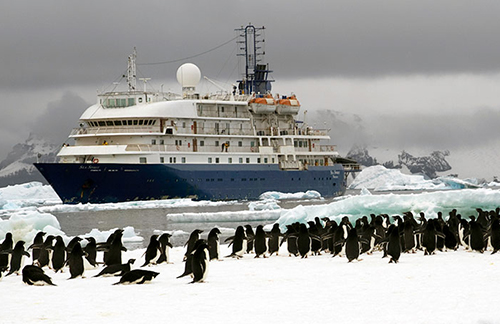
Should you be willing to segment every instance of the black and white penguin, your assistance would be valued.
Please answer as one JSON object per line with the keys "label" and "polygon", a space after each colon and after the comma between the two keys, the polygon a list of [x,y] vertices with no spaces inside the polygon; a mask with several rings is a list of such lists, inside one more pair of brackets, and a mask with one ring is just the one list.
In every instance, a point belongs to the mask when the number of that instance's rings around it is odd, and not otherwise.
{"label": "black and white penguin", "polygon": [[168,233],[163,233],[158,239],[160,246],[161,251],[160,256],[157,261],[157,264],[160,264],[164,262],[169,263],[170,263],[170,258],[169,254],[170,248],[172,248],[173,247],[169,240],[172,235]]}
{"label": "black and white penguin", "polygon": [[123,231],[122,229],[117,229],[114,233],[112,242],[110,243],[109,248],[106,255],[105,264],[107,265],[118,264],[122,264],[122,251],[127,251],[127,250],[123,245],[122,243]]}
{"label": "black and white penguin", "polygon": [[190,283],[202,282],[206,279],[208,271],[209,265],[209,252],[208,245],[206,242],[202,242],[196,249],[192,255],[191,261],[191,265],[193,276],[193,281]]}
{"label": "black and white penguin", "polygon": [[470,229],[470,248],[474,251],[479,251],[477,252],[483,253],[486,247],[485,244],[484,235],[484,231],[482,225],[476,221],[472,219],[469,223]]}
{"label": "black and white penguin", "polygon": [[149,282],[159,274],[158,272],[155,272],[147,270],[138,269],[134,269],[124,274],[119,281],[119,282],[113,284],[113,285],[124,284],[143,284]]}
{"label": "black and white penguin", "polygon": [[32,247],[32,260],[34,261],[38,260],[40,250],[40,246],[43,244],[44,240],[44,235],[46,235],[46,232],[40,231],[35,235],[32,245],[27,249],[31,249]]}
{"label": "black and white penguin", "polygon": [[500,250],[500,219],[497,218],[493,220],[492,221],[490,228],[490,238],[492,249],[493,247],[493,252],[490,254],[493,254]]}
{"label": "black and white penguin", "polygon": [[287,229],[285,233],[283,235],[283,239],[281,240],[280,247],[286,240],[287,246],[287,250],[289,254],[289,256],[295,256],[299,255],[297,243],[298,229],[298,224],[293,223],[295,224],[286,225]]}
{"label": "black and white penguin", "polygon": [[184,246],[187,246],[186,251],[184,256],[184,260],[186,260],[187,256],[193,252],[195,243],[201,238],[200,235],[203,231],[198,229],[194,229],[196,230],[192,231],[187,242],[186,242]]}
{"label": "black and white penguin", "polygon": [[160,244],[158,241],[158,235],[155,234],[150,237],[150,241],[148,245],[144,254],[145,258],[145,262],[144,263],[141,267],[143,267],[147,265],[155,265],[161,254]]}
{"label": "black and white penguin", "polygon": [[78,243],[82,241],[82,238],[76,236],[69,241],[67,246],[66,249],[69,255],[71,252],[76,243],[78,242]]}
{"label": "black and white penguin", "polygon": [[84,271],[84,263],[83,258],[85,254],[79,242],[76,242],[71,252],[68,256],[67,263],[69,266],[70,275],[71,275],[69,279],[73,279],[79,277],[80,275],[83,279]]}
{"label": "black and white penguin", "polygon": [[[35,263],[41,268],[47,266],[51,267],[49,265],[51,261],[52,245],[53,241],[55,237],[52,235],[48,235],[45,240],[39,248],[39,254],[38,258]],[[31,247],[35,248],[35,245]]]}
{"label": "black and white penguin", "polygon": [[251,225],[248,224],[244,226],[247,239],[247,247],[245,253],[252,253],[254,249],[254,236],[255,234]]}
{"label": "black and white penguin", "polygon": [[209,252],[209,260],[217,260],[219,259],[220,249],[220,243],[219,236],[221,233],[219,229],[217,228],[213,228],[209,233],[207,239],[208,246]]}
{"label": "black and white penguin", "polygon": [[244,253],[247,251],[247,243],[248,241],[245,232],[244,228],[242,226],[238,226],[233,237],[228,238],[224,241],[230,241],[232,242],[228,245],[231,246],[232,244],[232,253],[225,257],[231,257],[242,258]]}
{"label": "black and white penguin", "polygon": [[273,253],[277,253],[275,254],[278,255],[279,249],[279,240],[281,235],[281,231],[279,225],[280,224],[275,223],[270,233],[268,241],[268,246],[270,257]]}
{"label": "black and white penguin", "polygon": [[387,255],[391,257],[389,263],[398,263],[402,250],[399,230],[398,229],[399,226],[395,226],[394,224],[391,224],[389,229],[388,230],[389,235],[387,239],[386,252]]}
{"label": "black and white penguin", "polygon": [[255,258],[259,258],[261,255],[265,258],[266,258],[267,246],[267,237],[262,225],[258,225],[255,232],[254,240],[254,244]]}
{"label": "black and white penguin", "polygon": [[452,250],[456,250],[458,247],[458,242],[456,234],[452,232],[451,228],[448,224],[444,224],[442,228],[442,231],[445,236],[444,243],[446,249]]}
{"label": "black and white penguin", "polygon": [[404,246],[404,252],[413,253],[415,252],[416,244],[415,240],[416,240],[414,232],[415,231],[415,227],[414,223],[411,218],[407,215],[405,215],[405,219],[402,226],[403,228],[403,238],[405,243]]}
{"label": "black and white penguin", "polygon": [[96,241],[94,237],[89,237],[85,238],[88,242],[84,248],[85,256],[85,261],[84,259],[85,267],[86,269],[90,269],[94,268],[98,266],[97,261],[97,245]]}
{"label": "black and white penguin", "polygon": [[59,271],[63,272],[62,271],[63,268],[65,264],[66,258],[66,246],[61,236],[57,236],[55,239],[56,241],[54,245],[51,249],[52,249],[51,258],[52,269],[57,273]]}
{"label": "black and white penguin", "polygon": [[102,276],[106,277],[107,276],[122,276],[126,273],[130,271],[131,271],[131,265],[135,263],[135,259],[129,259],[127,263],[118,265],[116,264],[111,265],[104,268],[96,275],[93,277],[98,277]]}
{"label": "black and white penguin", "polygon": [[[17,241],[13,249],[7,252],[11,254],[9,271],[7,275],[7,276],[16,273],[18,276],[20,271],[24,264],[24,258],[25,256],[29,257],[30,255],[27,251],[26,253],[24,246],[25,242],[23,241]],[[8,251],[2,251],[2,253],[4,253]]]}
{"label": "black and white penguin", "polygon": [[358,260],[360,253],[360,243],[357,232],[357,230],[355,227],[350,229],[347,237],[345,241],[345,251],[348,262],[352,262],[354,260]]}
{"label": "black and white penguin", "polygon": [[308,255],[311,250],[311,238],[309,234],[309,230],[305,224],[301,223],[300,225],[298,234],[297,239],[297,243],[298,251],[301,257],[306,259]]}
{"label": "black and white penguin", "polygon": [[9,253],[2,253],[2,251],[8,251],[12,250],[14,245],[13,242],[12,233],[8,232],[7,232],[3,241],[0,245],[0,273],[5,271],[8,269],[10,262],[10,258],[11,254]]}
{"label": "black and white penguin", "polygon": [[429,255],[434,254],[436,249],[437,243],[437,236],[438,236],[444,237],[444,235],[436,230],[435,225],[435,223],[434,219],[429,219],[427,222],[422,234],[422,246],[424,249],[424,255]]}
{"label": "black and white penguin", "polygon": [[193,254],[199,246],[205,243],[206,243],[206,241],[202,239],[199,240],[195,242],[194,251],[191,253],[186,257],[185,264],[185,268],[183,274],[182,274],[176,278],[180,278],[189,275],[193,276],[192,266],[192,262]]}
{"label": "black and white penguin", "polygon": [[22,281],[27,284],[30,285],[38,285],[36,286],[49,285],[56,286],[52,281],[50,277],[44,273],[44,270],[36,266],[32,265],[27,265],[23,268],[22,273]]}

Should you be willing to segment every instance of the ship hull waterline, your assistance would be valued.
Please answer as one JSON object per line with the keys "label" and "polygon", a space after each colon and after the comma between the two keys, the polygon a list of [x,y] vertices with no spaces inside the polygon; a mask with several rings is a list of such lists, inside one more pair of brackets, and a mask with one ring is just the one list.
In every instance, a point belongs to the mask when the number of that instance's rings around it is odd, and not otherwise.
{"label": "ship hull waterline", "polygon": [[341,163],[330,166],[312,166],[305,170],[280,170],[277,165],[267,164],[258,165],[246,164],[211,164],[207,165],[189,164],[128,164],[110,163],[88,164],[56,163],[35,163],[35,165],[65,204],[92,203],[109,203],[146,200],[156,200],[178,198],[193,198],[197,200],[256,200],[263,192],[274,191],[286,193],[303,192],[316,189],[324,198],[339,196],[345,193],[345,172]]}

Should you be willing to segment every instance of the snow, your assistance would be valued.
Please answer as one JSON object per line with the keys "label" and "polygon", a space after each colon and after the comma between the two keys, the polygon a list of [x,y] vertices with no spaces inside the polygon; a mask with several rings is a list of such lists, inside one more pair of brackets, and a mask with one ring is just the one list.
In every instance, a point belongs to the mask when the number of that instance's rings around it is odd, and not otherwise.
{"label": "snow", "polygon": [[[498,274],[500,264],[499,255],[482,254],[462,251],[440,252],[432,256],[423,256],[422,252],[402,255],[398,264],[388,264],[388,260],[381,258],[382,252],[362,256],[363,261],[348,263],[346,259],[325,254],[304,259],[289,257],[283,244],[279,256],[256,259],[249,253],[239,260],[230,258],[210,262],[206,283],[187,284],[192,280],[188,277],[176,279],[184,270],[183,255],[185,251],[182,247],[173,248],[170,253],[173,264],[163,264],[145,268],[160,273],[151,283],[140,285],[111,285],[119,280],[115,277],[94,277],[102,268],[86,271],[85,278],[67,280],[70,272],[56,273],[46,268],[46,272],[57,286],[28,286],[22,283],[21,276],[4,277],[0,284],[2,291],[10,296],[2,300],[2,323],[28,323],[42,321],[53,323],[70,323],[77,319],[91,323],[142,323],[164,321],[172,323],[267,323],[273,321],[284,323],[318,323],[322,322],[357,323],[496,323],[500,317],[500,308],[493,306],[500,302]],[[123,253],[124,262],[130,258],[136,258],[135,269],[143,260],[144,248]],[[220,251],[225,256],[231,252],[224,244]]]}

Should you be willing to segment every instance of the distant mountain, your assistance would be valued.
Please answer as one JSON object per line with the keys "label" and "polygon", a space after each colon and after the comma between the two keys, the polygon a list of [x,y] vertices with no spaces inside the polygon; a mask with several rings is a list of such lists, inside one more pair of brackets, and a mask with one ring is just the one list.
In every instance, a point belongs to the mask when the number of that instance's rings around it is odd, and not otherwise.
{"label": "distant mountain", "polygon": [[[421,174],[432,179],[438,177],[438,172],[443,172],[452,170],[450,164],[446,161],[446,157],[450,155],[449,151],[434,151],[428,156],[416,157],[405,151],[403,151],[397,155],[397,161],[391,160],[387,160],[380,164],[389,169],[401,169],[404,167],[412,174]],[[372,157],[368,151],[367,147],[358,145],[354,145],[347,155],[348,158],[352,158],[362,165],[368,167],[370,166],[379,165],[376,158]]]}
{"label": "distant mountain", "polygon": [[23,143],[16,144],[6,158],[0,162],[0,187],[34,181],[39,181],[43,183],[48,183],[33,165],[37,160],[40,162],[56,162],[56,155],[59,149],[58,145],[52,144],[41,138],[33,134],[30,134],[27,140]]}

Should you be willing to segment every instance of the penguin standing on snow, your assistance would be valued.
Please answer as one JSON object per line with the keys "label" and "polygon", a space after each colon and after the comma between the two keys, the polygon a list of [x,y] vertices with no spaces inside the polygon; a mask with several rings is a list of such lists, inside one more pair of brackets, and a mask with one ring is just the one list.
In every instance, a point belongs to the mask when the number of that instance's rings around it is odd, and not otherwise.
{"label": "penguin standing on snow", "polygon": [[397,263],[399,262],[399,258],[402,250],[400,236],[399,232],[398,227],[391,223],[390,228],[393,228],[387,231],[390,232],[389,237],[388,235],[388,240],[386,248],[386,252],[391,258],[389,262],[390,263],[395,262],[393,263]]}
{"label": "penguin standing on snow", "polygon": [[280,244],[281,246],[286,240],[287,244],[287,249],[290,257],[291,255],[296,256],[300,253],[298,252],[297,239],[297,234],[298,234],[293,223],[290,225],[286,225],[287,229],[287,230],[284,234]]}
{"label": "penguin standing on snow", "polygon": [[123,245],[122,243],[123,231],[122,229],[117,229],[114,234],[114,236],[112,241],[107,252],[105,261],[106,265],[118,264],[122,264],[122,251],[127,251],[127,250]]}
{"label": "penguin standing on snow", "polygon": [[258,225],[255,232],[254,241],[255,258],[259,258],[262,255],[265,259],[266,257],[265,253],[267,252],[266,234],[263,228],[263,225]]}
{"label": "penguin standing on snow", "polygon": [[497,219],[492,220],[492,222],[490,230],[490,235],[491,243],[493,250],[492,254],[496,253],[500,248],[500,219],[496,218]]}
{"label": "penguin standing on snow", "polygon": [[278,255],[279,247],[279,239],[281,235],[281,230],[280,232],[279,224],[275,223],[270,233],[270,238],[269,236],[268,242],[269,254],[271,255],[275,252],[277,256]]}
{"label": "penguin standing on snow", "polygon": [[195,229],[190,235],[189,239],[188,240],[185,244],[184,246],[187,246],[187,248],[185,253],[184,260],[186,260],[188,255],[192,253],[194,250],[194,246],[196,242],[200,239],[200,234],[204,231],[197,229]]}
{"label": "penguin standing on snow", "polygon": [[138,269],[134,269],[124,274],[119,281],[119,282],[113,284],[113,285],[124,284],[143,284],[147,282],[149,282],[159,274],[158,272],[155,272],[147,270]]}
{"label": "penguin standing on snow", "polygon": [[204,243],[206,243],[205,240],[201,239],[196,242],[195,241],[194,251],[190,254],[187,257],[185,261],[185,268],[184,273],[177,277],[178,278],[180,278],[189,275],[193,276],[192,263],[192,261],[193,255],[197,248]]}
{"label": "penguin standing on snow", "polygon": [[193,276],[193,280],[191,283],[199,282],[203,282],[206,278],[208,272],[209,264],[209,252],[208,245],[205,241],[197,247],[192,256],[191,261],[191,265]]}
{"label": "penguin standing on snow", "polygon": [[103,269],[96,275],[93,277],[108,276],[122,276],[126,273],[130,271],[131,271],[131,266],[135,261],[135,259],[129,259],[127,263],[119,265],[116,264],[108,266]]}
{"label": "penguin standing on snow", "polygon": [[358,260],[360,253],[360,241],[357,233],[357,229],[355,227],[350,229],[347,237],[345,241],[345,248],[346,256],[348,260],[348,262],[350,262],[354,260]]}
{"label": "penguin standing on snow", "polygon": [[73,279],[79,277],[80,275],[83,279],[84,269],[84,263],[83,258],[85,254],[79,242],[76,242],[71,252],[68,256],[67,262],[69,266],[70,274],[71,275],[69,279]]}
{"label": "penguin standing on snow", "polygon": [[470,231],[470,246],[473,251],[477,251],[481,253],[483,253],[486,247],[485,245],[484,234],[482,225],[478,222],[474,220],[469,221]]}
{"label": "penguin standing on snow", "polygon": [[157,261],[157,264],[160,264],[164,262],[169,263],[170,258],[169,255],[169,249],[173,247],[171,243],[170,244],[169,239],[172,235],[168,233],[163,233],[158,239],[158,241],[160,245],[160,252],[161,250],[160,256]]}
{"label": "penguin standing on snow", "polygon": [[[51,262],[52,244],[54,239],[54,235],[48,235],[45,240],[39,248],[39,254],[36,264],[41,268],[46,267],[44,266],[49,266],[50,260]],[[31,247],[35,248],[35,245]]]}
{"label": "penguin standing on snow", "polygon": [[161,253],[160,244],[157,239],[158,239],[158,235],[155,234],[150,237],[150,242],[144,254],[145,258],[145,262],[144,263],[141,267],[143,267],[147,265],[155,265],[160,256]]}
{"label": "penguin standing on snow", "polygon": [[209,233],[207,239],[208,246],[209,252],[209,259],[210,261],[215,259],[217,260],[219,259],[220,249],[220,243],[219,236],[221,233],[219,229],[217,228],[213,228]]}
{"label": "penguin standing on snow", "polygon": [[[96,261],[97,253],[97,245],[96,241],[94,237],[87,237],[89,238],[85,238],[88,242],[84,249],[85,254],[86,252],[85,258],[88,263],[91,267],[97,267],[97,259]],[[87,266],[86,268],[91,268]]]}
{"label": "penguin standing on snow", "polygon": [[40,251],[40,246],[43,244],[44,240],[43,238],[46,233],[42,231],[39,231],[35,236],[32,244],[28,249],[32,248],[32,260],[34,261],[38,259]]}
{"label": "penguin standing on snow", "polygon": [[308,254],[311,250],[311,243],[312,241],[307,227],[305,224],[301,223],[299,229],[297,240],[298,251],[302,259],[303,258],[307,258]]}
{"label": "penguin standing on snow", "polygon": [[225,257],[231,257],[242,258],[246,250],[247,252],[247,244],[248,240],[243,227],[242,226],[238,226],[233,237],[228,237],[225,241],[230,241],[232,242],[228,245],[231,246],[232,244],[232,253]]}
{"label": "penguin standing on snow", "polygon": [[[8,272],[7,276],[12,274],[15,273],[19,276],[19,272],[23,266],[24,262],[24,256],[30,257],[30,253],[26,252],[24,246],[25,242],[23,241],[18,241],[15,245],[13,250],[7,251],[11,253],[9,272]],[[3,253],[8,252],[6,251],[1,252]]]}
{"label": "penguin standing on snow", "polygon": [[61,236],[57,236],[56,238],[56,242],[52,248],[52,255],[51,257],[52,267],[55,272],[61,271],[62,273],[62,268],[64,267],[66,259],[66,246]]}
{"label": "penguin standing on snow", "polygon": [[244,226],[247,239],[247,244],[246,253],[250,253],[253,251],[254,247],[254,236],[255,234],[251,226],[251,225],[248,224]]}
{"label": "penguin standing on snow", "polygon": [[50,285],[55,286],[52,281],[51,278],[44,273],[43,269],[33,265],[27,265],[23,268],[22,273],[22,281],[27,284],[30,285],[35,285],[39,286],[44,285]]}
{"label": "penguin standing on snow", "polygon": [[0,274],[8,269],[10,261],[9,258],[10,254],[8,253],[2,253],[2,251],[8,251],[12,250],[13,246],[13,242],[12,233],[8,232],[5,237],[4,241],[0,245]]}

